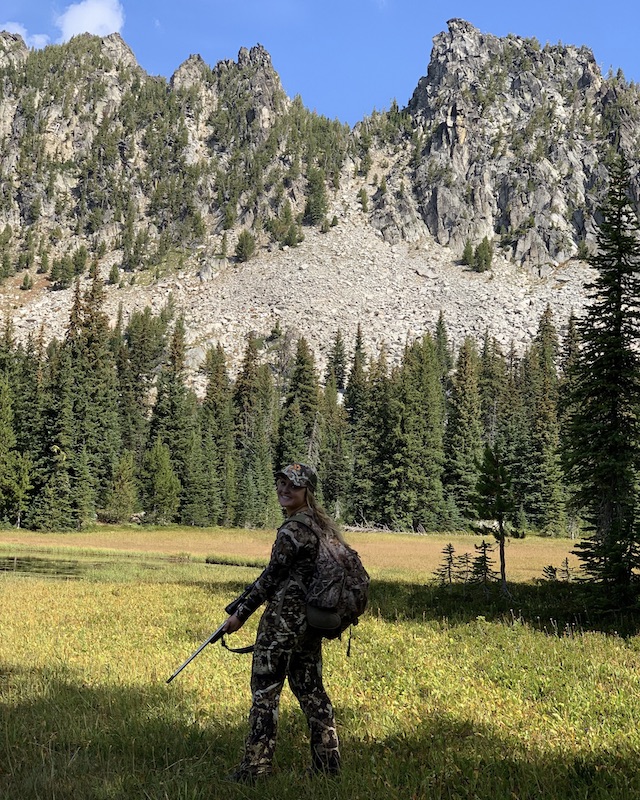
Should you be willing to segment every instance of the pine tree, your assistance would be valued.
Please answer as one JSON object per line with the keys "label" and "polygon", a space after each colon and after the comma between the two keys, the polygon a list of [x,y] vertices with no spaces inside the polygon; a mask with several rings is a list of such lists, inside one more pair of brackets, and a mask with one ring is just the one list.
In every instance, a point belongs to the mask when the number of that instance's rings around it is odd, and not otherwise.
{"label": "pine tree", "polygon": [[280,466],[289,463],[293,460],[302,460],[317,468],[319,397],[319,388],[313,355],[305,338],[301,336],[297,344],[296,354],[288,388],[280,417],[278,455]]}
{"label": "pine tree", "polygon": [[107,316],[103,311],[104,299],[104,285],[94,264],[91,270],[91,283],[81,302],[77,286],[65,343],[70,352],[74,382],[73,406],[74,424],[74,451],[77,455],[86,447],[87,469],[94,488],[96,504],[101,507],[104,503],[114,466],[120,453],[122,444],[118,406],[118,384],[115,360],[112,349],[112,337]]}
{"label": "pine tree", "polygon": [[322,439],[319,462],[319,477],[323,503],[331,512],[334,519],[340,519],[346,512],[349,477],[349,460],[348,427],[345,409],[338,401],[338,394],[335,377],[332,371],[322,394],[321,407],[321,415],[323,422]]}
{"label": "pine tree", "polygon": [[482,440],[481,407],[479,388],[479,360],[475,344],[468,336],[464,341],[459,353],[448,406],[448,416],[444,441],[445,459],[445,488],[451,493],[460,512],[465,517],[470,518],[483,450]]}
{"label": "pine tree", "polygon": [[43,437],[41,450],[34,464],[34,497],[26,517],[27,527],[49,530],[69,530],[75,527],[72,492],[72,475],[76,453],[74,446],[76,440],[75,431],[74,404],[75,386],[70,348],[54,341],[49,347],[43,391]]}
{"label": "pine tree", "polygon": [[366,363],[366,356],[364,348],[364,343],[362,331],[360,324],[358,324],[351,366],[345,392],[344,403],[347,412],[350,425],[352,426],[362,413],[364,404],[364,400],[367,390],[366,385],[367,381],[365,373]]}
{"label": "pine tree", "polygon": [[506,360],[497,341],[486,332],[484,337],[480,359],[479,387],[483,430],[483,440],[494,447],[500,434],[504,427],[504,420],[509,402],[507,395],[507,389],[508,381]]}
{"label": "pine tree", "polygon": [[480,473],[476,487],[475,508],[477,514],[483,520],[495,520],[498,529],[493,531],[499,546],[500,568],[500,573],[503,592],[507,593],[505,547],[508,523],[512,522],[516,508],[511,488],[511,478],[500,453],[486,445]]}
{"label": "pine tree", "polygon": [[49,473],[40,491],[35,497],[29,509],[26,519],[27,527],[38,530],[57,531],[65,531],[75,528],[75,519],[69,467],[65,452],[58,447],[54,445],[52,449],[52,461]]}
{"label": "pine tree", "polygon": [[346,378],[347,360],[345,346],[340,329],[338,329],[335,336],[332,347],[329,353],[325,375],[325,383],[330,382],[332,375],[335,382],[336,388],[338,392],[343,392],[346,385]]}
{"label": "pine tree", "polygon": [[159,524],[165,524],[173,522],[177,515],[180,503],[181,485],[179,480],[172,467],[170,451],[167,445],[158,438],[145,456],[142,473],[143,507],[147,521]]}
{"label": "pine tree", "polygon": [[434,341],[430,335],[406,348],[401,367],[393,378],[392,397],[389,413],[390,426],[384,441],[389,454],[385,459],[387,521],[393,526],[421,530],[436,530],[445,521],[445,505],[442,481],[444,456],[443,445],[444,419],[444,400],[441,379],[441,372]]}
{"label": "pine tree", "polygon": [[77,530],[83,530],[96,522],[96,508],[95,493],[89,463],[87,449],[84,445],[74,459],[72,464],[71,481],[71,497],[74,526]]}
{"label": "pine tree", "polygon": [[236,522],[243,527],[275,525],[281,519],[281,515],[274,490],[273,434],[276,398],[270,371],[262,365],[256,372],[255,394],[251,406],[243,411],[238,425],[239,499],[236,515]]}
{"label": "pine tree", "polygon": [[640,224],[628,194],[629,171],[625,158],[620,156],[611,167],[609,192],[598,229],[598,252],[589,261],[598,274],[589,286],[590,298],[587,315],[579,324],[581,346],[572,372],[564,456],[570,483],[576,487],[574,502],[585,513],[593,536],[581,542],[577,550],[586,571],[593,578],[625,595],[639,562],[640,528],[637,521],[640,442],[638,403],[640,366],[638,352],[640,305]]}
{"label": "pine tree", "polygon": [[237,498],[237,461],[235,448],[233,408],[231,386],[227,370],[224,349],[219,345],[214,349],[210,349],[207,353],[203,370],[208,379],[205,397],[201,409],[200,423],[203,445],[203,454],[207,469],[208,480],[207,485],[209,516],[213,524],[230,525],[235,517]]}
{"label": "pine tree", "polygon": [[276,523],[281,518],[274,490],[274,444],[277,425],[277,406],[279,399],[276,394],[271,373],[267,367],[259,364],[257,340],[251,334],[247,341],[242,366],[233,393],[233,402],[235,413],[236,446],[238,466],[238,501],[236,509],[236,523],[242,526],[263,526]]}
{"label": "pine tree", "polygon": [[16,506],[16,499],[18,479],[18,454],[15,449],[16,443],[13,421],[13,411],[12,394],[7,377],[0,371],[0,520],[15,521],[18,517],[18,512]]}
{"label": "pine tree", "polygon": [[389,519],[394,510],[388,506],[391,463],[389,459],[393,440],[390,435],[393,425],[394,412],[392,379],[389,373],[386,352],[383,346],[376,361],[370,363],[360,397],[361,408],[351,428],[351,433],[348,443],[352,459],[348,497],[349,517],[360,523],[389,524]]}
{"label": "pine tree", "polygon": [[558,412],[558,383],[557,362],[559,347],[558,336],[553,322],[551,308],[547,307],[540,322],[538,332],[533,342],[527,362],[530,367],[528,377],[531,423],[531,473],[532,483],[529,493],[529,507],[532,523],[545,535],[564,535],[566,530],[565,495],[559,448],[560,434]]}
{"label": "pine tree", "polygon": [[138,507],[138,494],[135,459],[132,452],[125,450],[121,455],[116,465],[105,503],[104,517],[107,521],[115,523],[123,523],[129,520]]}
{"label": "pine tree", "polygon": [[137,464],[141,461],[142,453],[148,437],[151,390],[155,376],[164,359],[167,348],[167,328],[170,314],[166,311],[155,316],[147,306],[142,313],[134,310],[124,331],[120,334],[118,325],[115,335],[114,349],[118,379],[120,423],[123,448],[134,452]]}
{"label": "pine tree", "polygon": [[206,506],[206,480],[196,398],[192,391],[187,389],[185,382],[185,328],[183,319],[177,319],[171,339],[168,362],[164,367],[158,379],[156,402],[152,410],[149,432],[151,442],[162,441],[169,449],[172,468],[181,487],[180,514],[182,521],[187,524],[201,524],[207,519]]}

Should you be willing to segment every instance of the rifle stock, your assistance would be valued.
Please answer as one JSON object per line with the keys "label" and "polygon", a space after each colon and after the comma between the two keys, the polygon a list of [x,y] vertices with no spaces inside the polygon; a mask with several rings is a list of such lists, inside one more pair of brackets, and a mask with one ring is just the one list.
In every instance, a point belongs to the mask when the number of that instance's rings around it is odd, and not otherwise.
{"label": "rifle stock", "polygon": [[[179,675],[181,671],[203,651],[208,644],[213,644],[224,637],[226,619],[189,657],[167,680],[166,683],[169,684],[173,679]],[[229,616],[234,614],[254,585],[252,584],[245,588],[244,592],[237,598],[224,608]]]}

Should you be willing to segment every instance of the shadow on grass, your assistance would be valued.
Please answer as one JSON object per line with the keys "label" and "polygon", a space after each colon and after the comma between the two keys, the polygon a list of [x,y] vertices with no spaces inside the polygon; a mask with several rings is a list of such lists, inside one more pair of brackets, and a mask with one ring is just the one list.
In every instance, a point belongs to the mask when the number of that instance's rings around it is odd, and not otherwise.
{"label": "shadow on grass", "polygon": [[[245,732],[245,719],[225,719],[224,713],[196,718],[197,694],[152,684],[138,689],[115,686],[99,687],[82,685],[71,672],[8,673],[0,668],[0,684],[5,688],[10,677],[18,688],[22,680],[39,687],[36,699],[20,701],[18,692],[0,702],[0,722],[3,732],[0,748],[0,797],[15,800],[201,800],[208,798],[256,797],[289,800],[308,798],[380,800],[415,798],[473,798],[480,800],[544,798],[550,800],[633,798],[640,796],[640,774],[637,770],[637,753],[627,752],[623,745],[614,753],[591,749],[557,756],[500,733],[500,726],[482,725],[428,709],[413,730],[376,739],[367,736],[365,724],[352,708],[337,708],[338,720],[345,720],[342,736],[344,769],[340,779],[305,778],[308,755],[304,717],[295,709],[282,710],[275,776],[258,787],[237,786],[220,780],[237,762]],[[405,729],[404,720],[398,720],[398,731]]]}
{"label": "shadow on grass", "polygon": [[473,585],[409,584],[400,582],[372,581],[370,596],[370,612],[389,620],[404,619],[447,620],[448,624],[465,623],[482,616],[489,621],[521,621],[552,634],[570,634],[583,631],[597,631],[631,637],[640,631],[640,610],[637,601],[622,608],[598,586],[557,581],[537,584],[508,584],[509,595],[504,595],[497,584],[485,588]]}

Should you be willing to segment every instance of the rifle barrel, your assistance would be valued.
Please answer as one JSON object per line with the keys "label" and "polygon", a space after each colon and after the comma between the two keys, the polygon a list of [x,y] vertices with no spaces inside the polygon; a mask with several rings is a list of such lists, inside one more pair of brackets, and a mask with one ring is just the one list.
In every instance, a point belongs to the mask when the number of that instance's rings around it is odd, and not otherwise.
{"label": "rifle barrel", "polygon": [[193,660],[198,656],[207,645],[212,644],[219,640],[224,633],[225,620],[207,640],[203,642],[175,672],[167,679],[166,683],[168,684]]}

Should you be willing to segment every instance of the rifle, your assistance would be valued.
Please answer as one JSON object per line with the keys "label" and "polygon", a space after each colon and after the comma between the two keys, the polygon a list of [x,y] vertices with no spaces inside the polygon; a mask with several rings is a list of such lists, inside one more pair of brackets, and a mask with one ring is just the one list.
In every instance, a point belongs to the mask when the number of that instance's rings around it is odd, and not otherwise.
{"label": "rifle", "polygon": [[[189,657],[166,681],[168,685],[174,678],[178,676],[183,669],[202,652],[207,645],[212,644],[222,639],[222,644],[226,647],[224,640],[224,632],[225,620]],[[245,588],[242,594],[225,607],[225,611],[229,616],[234,614],[255,584],[251,584]],[[238,648],[233,652],[249,652],[253,649],[253,645],[248,648]]]}

